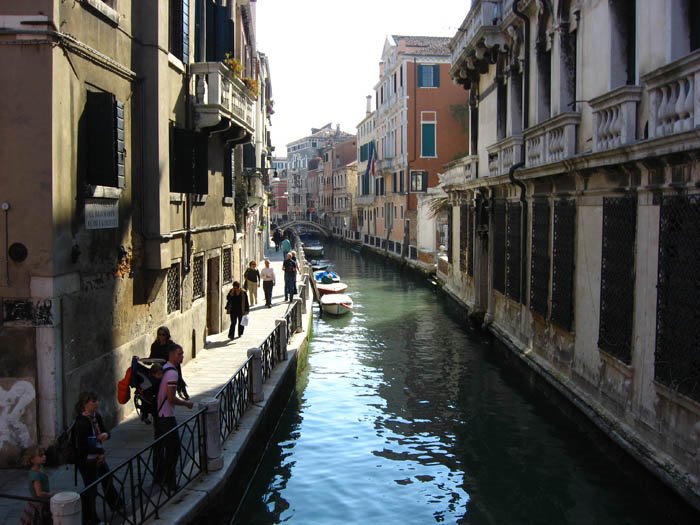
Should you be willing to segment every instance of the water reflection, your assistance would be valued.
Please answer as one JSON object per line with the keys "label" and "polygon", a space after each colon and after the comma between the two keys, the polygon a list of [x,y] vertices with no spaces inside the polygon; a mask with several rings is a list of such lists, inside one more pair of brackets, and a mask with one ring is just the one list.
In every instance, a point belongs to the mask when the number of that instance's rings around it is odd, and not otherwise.
{"label": "water reflection", "polygon": [[502,352],[484,340],[486,336],[467,327],[459,310],[416,280],[402,278],[392,267],[333,248],[330,253],[356,307],[351,317],[316,319],[305,385],[290,402],[235,522],[243,524],[293,523],[306,524],[359,523],[580,524],[692,523],[698,517],[641,471],[547,389],[539,388]]}

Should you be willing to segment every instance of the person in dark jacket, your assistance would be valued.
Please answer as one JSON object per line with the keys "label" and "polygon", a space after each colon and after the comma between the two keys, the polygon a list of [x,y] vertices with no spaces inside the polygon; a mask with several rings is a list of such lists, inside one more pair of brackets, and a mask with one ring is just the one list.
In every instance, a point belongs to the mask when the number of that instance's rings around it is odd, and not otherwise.
{"label": "person in dark jacket", "polygon": [[[96,393],[87,391],[81,393],[75,407],[76,416],[74,430],[74,434],[76,453],[76,466],[81,475],[85,486],[89,486],[99,478],[108,473],[110,469],[105,459],[104,443],[110,438],[98,409],[99,401]],[[114,487],[110,478],[102,480],[102,486],[105,500],[111,509],[120,509],[124,512],[124,503],[120,495]],[[88,492],[86,513],[87,523],[97,523],[101,521],[98,516],[95,502],[97,494],[95,487]]]}
{"label": "person in dark jacket", "polygon": [[260,274],[257,268],[257,263],[254,261],[250,261],[249,266],[244,273],[245,287],[247,289],[249,297],[249,303],[252,307],[257,304],[257,291],[260,280]]}
{"label": "person in dark jacket", "polygon": [[234,339],[236,326],[238,324],[238,337],[242,336],[245,328],[240,324],[243,316],[249,314],[249,303],[247,294],[242,291],[239,282],[235,281],[232,286],[232,289],[228,292],[227,297],[226,311],[229,313],[231,319],[231,323],[228,334],[228,339]]}
{"label": "person in dark jacket", "polygon": [[[157,328],[157,337],[151,345],[149,359],[162,359],[164,363],[168,361],[170,350],[175,343],[173,342],[169,328],[163,325]],[[189,399],[189,395],[187,391],[187,385],[182,378],[181,368],[178,364],[177,370],[179,375],[177,390],[177,394],[184,399]]]}

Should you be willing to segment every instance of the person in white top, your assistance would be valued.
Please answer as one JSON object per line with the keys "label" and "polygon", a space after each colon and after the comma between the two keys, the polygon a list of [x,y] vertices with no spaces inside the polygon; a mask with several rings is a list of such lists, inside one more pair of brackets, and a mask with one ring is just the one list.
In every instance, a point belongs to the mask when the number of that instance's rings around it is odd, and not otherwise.
{"label": "person in white top", "polygon": [[270,260],[265,257],[264,262],[265,267],[260,271],[260,275],[263,285],[263,289],[265,297],[265,304],[267,308],[271,308],[272,290],[275,284],[276,280],[274,270],[270,265]]}
{"label": "person in white top", "polygon": [[[179,344],[173,343],[169,349],[168,361],[163,367],[163,376],[160,383],[157,398],[157,417],[154,427],[154,436],[156,440],[178,425],[173,411],[176,405],[184,406],[189,409],[193,408],[193,401],[180,399],[175,395],[179,377],[178,367],[184,360],[184,350]],[[180,452],[180,441],[179,434],[176,430],[164,438],[154,450],[154,473],[156,480],[172,494],[177,488],[176,475],[176,468]]]}

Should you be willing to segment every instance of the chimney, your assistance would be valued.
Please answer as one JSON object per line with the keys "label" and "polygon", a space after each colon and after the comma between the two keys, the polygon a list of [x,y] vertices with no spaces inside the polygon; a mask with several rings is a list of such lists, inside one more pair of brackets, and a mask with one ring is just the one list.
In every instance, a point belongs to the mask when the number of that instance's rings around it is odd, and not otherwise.
{"label": "chimney", "polygon": [[366,98],[366,116],[369,116],[371,112],[371,101],[372,97],[371,95],[367,95]]}

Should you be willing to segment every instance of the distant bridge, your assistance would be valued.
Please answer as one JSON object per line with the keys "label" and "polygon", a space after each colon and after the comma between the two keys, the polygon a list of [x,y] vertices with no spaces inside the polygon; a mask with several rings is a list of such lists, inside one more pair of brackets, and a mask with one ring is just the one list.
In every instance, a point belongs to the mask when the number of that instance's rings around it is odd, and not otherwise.
{"label": "distant bridge", "polygon": [[286,229],[295,229],[302,226],[306,228],[313,229],[321,233],[327,237],[329,237],[332,235],[332,231],[328,228],[318,223],[306,220],[294,220],[277,226],[284,231]]}

